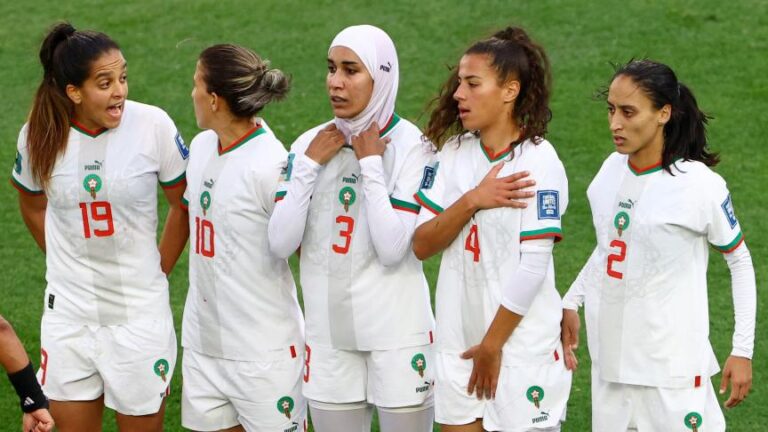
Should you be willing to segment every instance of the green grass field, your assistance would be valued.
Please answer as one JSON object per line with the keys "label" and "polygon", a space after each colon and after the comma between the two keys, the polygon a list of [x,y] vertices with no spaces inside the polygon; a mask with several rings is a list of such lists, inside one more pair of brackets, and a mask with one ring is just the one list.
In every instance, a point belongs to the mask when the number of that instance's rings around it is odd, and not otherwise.
{"label": "green grass field", "polygon": [[[768,223],[760,210],[768,208],[765,140],[768,130],[768,58],[768,4],[765,0],[575,1],[389,1],[381,2],[316,0],[312,1],[151,0],[139,1],[92,0],[57,1],[36,0],[29,3],[5,1],[0,4],[0,155],[10,176],[18,131],[24,122],[42,72],[37,59],[39,45],[47,29],[57,20],[68,19],[78,28],[104,30],[120,43],[129,65],[130,98],[163,107],[176,122],[188,142],[197,133],[190,96],[196,55],[212,43],[231,42],[251,47],[293,76],[293,89],[286,102],[270,107],[263,115],[286,145],[305,130],[331,117],[324,91],[325,54],[332,37],[346,25],[365,23],[381,26],[392,36],[398,48],[401,67],[398,113],[422,125],[426,122],[425,106],[447,75],[446,65],[454,64],[470,42],[508,24],[521,24],[547,49],[554,71],[553,120],[547,137],[556,146],[570,178],[571,202],[564,223],[566,238],[556,249],[557,281],[564,293],[593,248],[594,236],[584,190],[612,148],[603,104],[591,97],[612,75],[611,63],[647,56],[670,64],[684,82],[692,87],[703,109],[713,115],[709,136],[714,149],[722,152],[722,163],[716,170],[727,179],[755,263],[759,292],[765,289]],[[16,192],[6,180],[0,187],[0,226],[5,234],[0,251],[0,311],[15,327],[36,365],[39,361],[39,326],[44,286],[44,259],[19,217]],[[766,430],[768,323],[758,320],[752,393],[743,405],[725,412],[730,431]],[[719,254],[713,251],[709,270],[711,339],[721,363],[730,352],[733,316],[728,269]],[[585,348],[581,349],[581,367],[575,376],[565,431],[590,431],[589,366]],[[0,431],[19,430],[18,400],[6,379],[0,379]],[[186,254],[171,277],[171,297],[178,331],[186,292]],[[166,430],[180,430],[180,380],[175,378],[166,418]],[[433,287],[438,262],[431,259],[425,267]],[[111,415],[106,415],[105,430],[116,430]],[[758,299],[759,317],[767,304],[764,296]]]}

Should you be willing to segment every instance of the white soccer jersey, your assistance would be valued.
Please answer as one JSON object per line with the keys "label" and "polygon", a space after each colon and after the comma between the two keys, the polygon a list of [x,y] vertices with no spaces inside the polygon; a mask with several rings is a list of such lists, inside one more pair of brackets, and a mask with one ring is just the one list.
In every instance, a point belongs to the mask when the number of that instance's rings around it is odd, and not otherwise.
{"label": "white soccer jersey", "polygon": [[215,132],[208,130],[197,135],[192,142],[184,204],[188,206],[190,229],[189,286],[183,321],[182,346],[213,357],[235,360],[248,361],[295,357],[304,351],[303,320],[292,275],[287,262],[270,254],[267,233],[268,221],[274,207],[275,193],[287,152],[263,121],[258,119],[258,125],[236,142],[222,149]]}
{"label": "white soccer jersey", "polygon": [[708,242],[723,253],[735,249],[743,240],[739,224],[734,214],[730,196],[723,179],[700,162],[679,161],[672,165],[672,175],[657,165],[644,169],[633,168],[626,155],[614,153],[607,159],[589,187],[588,196],[592,211],[602,268],[599,290],[599,309],[597,314],[600,378],[610,382],[661,387],[682,387],[698,385],[701,379],[717,373],[718,365],[710,344],[706,276],[708,260]]}
{"label": "white soccer jersey", "polygon": [[45,192],[33,179],[28,163],[27,124],[19,134],[17,159],[12,175],[12,183],[24,194],[46,194],[48,200],[45,219],[46,262],[46,287],[45,313],[71,322],[98,325],[122,324],[140,316],[170,313],[167,280],[161,269],[157,240],[157,183],[166,188],[183,185],[188,150],[171,119],[159,108],[127,100],[122,119],[117,128],[91,132],[73,122],[65,151],[55,163],[48,188]]}
{"label": "white soccer jersey", "polygon": [[[369,232],[377,227],[369,227],[363,200],[361,168],[352,148],[345,147],[321,168],[313,189],[300,251],[300,273],[306,317],[307,341],[339,349],[364,350],[382,350],[427,344],[431,342],[433,326],[428,287],[420,262],[409,249],[401,262],[387,267],[379,262]],[[391,138],[383,156],[384,173],[392,207],[401,211],[418,213],[420,209],[413,198],[434,156],[418,128],[395,114],[381,135]],[[327,123],[305,132],[291,146],[285,178],[277,197],[278,201],[284,196],[291,178],[292,162],[296,155],[303,155],[312,140]]]}
{"label": "white soccer jersey", "polygon": [[[568,184],[564,168],[552,145],[546,139],[537,145],[528,140],[516,146],[511,160],[509,150],[497,155],[490,154],[477,137],[468,133],[445,144],[438,156],[439,164],[434,184],[421,190],[416,197],[424,209],[419,216],[419,224],[426,222],[453,204],[463,195],[478,185],[492,167],[504,159],[505,165],[499,173],[500,177],[527,170],[536,181],[536,194],[526,209],[500,208],[478,211],[443,253],[436,291],[436,350],[442,353],[460,353],[481,342],[501,303],[503,285],[514,273],[520,261],[520,245],[522,241],[547,237],[562,238],[561,220],[568,203]],[[502,359],[505,365],[531,364],[553,359],[560,340],[561,300],[555,288],[554,263],[550,262],[546,276],[529,310],[504,346]]]}

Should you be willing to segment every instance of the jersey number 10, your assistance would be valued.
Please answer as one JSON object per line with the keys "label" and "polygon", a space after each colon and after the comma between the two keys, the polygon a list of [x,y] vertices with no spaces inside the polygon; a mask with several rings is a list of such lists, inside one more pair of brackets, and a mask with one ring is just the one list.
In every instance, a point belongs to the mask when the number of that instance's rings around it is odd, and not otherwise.
{"label": "jersey number 10", "polygon": [[214,227],[211,221],[199,217],[195,217],[195,253],[203,255],[205,257],[214,257],[215,251],[214,240],[215,238]]}

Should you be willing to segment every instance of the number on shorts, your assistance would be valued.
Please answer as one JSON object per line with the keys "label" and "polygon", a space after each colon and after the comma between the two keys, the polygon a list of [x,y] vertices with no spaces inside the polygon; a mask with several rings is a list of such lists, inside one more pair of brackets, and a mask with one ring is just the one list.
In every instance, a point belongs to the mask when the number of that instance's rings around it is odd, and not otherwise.
{"label": "number on shorts", "polygon": [[479,262],[480,250],[479,242],[479,238],[477,224],[473,224],[470,229],[469,233],[465,241],[465,250],[472,252],[474,262]]}
{"label": "number on shorts", "polygon": [[48,355],[46,350],[42,348],[41,349],[41,359],[40,368],[42,371],[41,381],[40,385],[45,385],[47,375],[47,371]]}
{"label": "number on shorts", "polygon": [[[83,202],[79,203],[81,211],[83,226],[84,238],[90,238],[92,234],[98,237],[106,237],[111,236],[114,232],[114,226],[110,202],[102,201],[94,201],[89,204]],[[95,228],[91,230],[91,220],[99,222],[106,222],[106,229],[99,229]]]}
{"label": "number on shorts", "polygon": [[305,369],[303,378],[305,383],[309,382],[310,374],[310,368],[311,350],[309,346],[305,344]]}
{"label": "number on shorts", "polygon": [[211,221],[197,217],[195,219],[196,232],[195,253],[200,254],[206,257],[214,257],[215,249],[214,243],[215,239],[214,227]]}
{"label": "number on shorts", "polygon": [[616,239],[609,244],[611,248],[615,247],[619,247],[619,253],[614,253],[609,255],[607,261],[607,274],[611,277],[618,279],[623,279],[623,273],[620,272],[613,269],[613,262],[623,262],[626,257],[626,242]]}
{"label": "number on shorts", "polygon": [[344,245],[339,245],[333,244],[332,247],[333,251],[339,254],[347,254],[349,250],[351,243],[351,239],[354,228],[354,219],[351,217],[343,215],[339,215],[334,221],[338,224],[345,224],[345,228],[340,230],[339,234],[344,240]]}

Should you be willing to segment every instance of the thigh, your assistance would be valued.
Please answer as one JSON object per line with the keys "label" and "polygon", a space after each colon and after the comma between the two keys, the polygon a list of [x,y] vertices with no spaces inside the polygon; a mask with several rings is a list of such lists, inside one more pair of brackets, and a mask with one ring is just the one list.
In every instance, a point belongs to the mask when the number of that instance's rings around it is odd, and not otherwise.
{"label": "thigh", "polygon": [[41,327],[41,360],[38,378],[47,396],[53,401],[70,402],[78,401],[89,402],[98,399],[103,395],[104,385],[95,363],[95,357],[96,329],[83,325],[56,321],[44,314]]}
{"label": "thigh", "polygon": [[367,359],[368,384],[367,393],[368,402],[379,407],[392,408],[419,406],[432,399],[434,380],[434,357],[431,344],[419,346],[377,351],[371,351]]}
{"label": "thigh", "polygon": [[328,403],[352,403],[366,400],[367,377],[366,352],[339,350],[330,347],[312,344],[308,342],[305,354],[305,368],[303,378],[303,394],[308,399]]}
{"label": "thigh", "polygon": [[166,402],[164,398],[159,408],[155,413],[146,415],[138,415],[138,416],[116,413],[116,420],[119,432],[163,432],[163,425]]}
{"label": "thigh", "polygon": [[710,432],[725,431],[725,420],[710,379],[705,380],[701,386],[679,389],[674,389],[650,387],[643,387],[638,398],[638,430],[642,432],[659,430],[680,431],[705,431]]}
{"label": "thigh", "polygon": [[[473,365],[472,361],[461,359],[459,353],[439,353],[435,354],[435,387],[434,391],[435,409],[435,421],[443,425],[444,430],[474,430],[472,425],[476,422],[482,427],[482,421],[478,422],[477,419],[482,419],[488,402],[484,400],[479,400],[473,395],[467,394],[467,388]],[[463,426],[457,429],[452,426]]]}
{"label": "thigh", "polygon": [[143,416],[158,413],[165,398],[169,393],[171,379],[174,371],[177,353],[176,338],[171,315],[156,318],[158,319],[137,321],[122,325],[103,327],[99,328],[98,345],[102,354],[97,358],[98,362],[97,367],[105,383],[105,405],[124,415],[133,416]]}
{"label": "thigh", "polygon": [[72,432],[91,431],[98,432],[102,430],[102,422],[104,407],[103,397],[100,397],[95,400],[89,401],[72,401],[66,402],[50,400],[50,412],[55,422],[57,431],[62,432]]}
{"label": "thigh", "polygon": [[234,367],[229,370],[212,358],[188,349],[184,349],[182,363],[182,374],[183,378],[182,391],[182,425],[186,428],[197,431],[217,431],[227,429],[239,425],[237,413],[234,406],[222,391],[221,386],[226,384],[229,374],[235,372]]}
{"label": "thigh", "polygon": [[558,360],[536,365],[512,366],[502,366],[500,373],[495,399],[489,403],[483,421],[485,429],[493,431],[499,430],[508,431],[540,431],[558,429],[566,414],[566,409],[571,386],[572,373],[566,369],[563,362]]}

